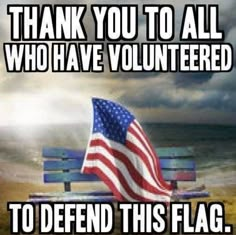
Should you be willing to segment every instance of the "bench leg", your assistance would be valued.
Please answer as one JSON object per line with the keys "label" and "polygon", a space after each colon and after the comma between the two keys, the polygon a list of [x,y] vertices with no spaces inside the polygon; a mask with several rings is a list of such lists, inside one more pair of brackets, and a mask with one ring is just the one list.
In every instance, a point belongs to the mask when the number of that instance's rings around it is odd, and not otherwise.
{"label": "bench leg", "polygon": [[66,192],[70,192],[71,190],[71,186],[70,182],[65,182],[64,185],[64,191]]}
{"label": "bench leg", "polygon": [[178,186],[177,185],[177,181],[171,181],[171,184],[174,190],[177,190]]}

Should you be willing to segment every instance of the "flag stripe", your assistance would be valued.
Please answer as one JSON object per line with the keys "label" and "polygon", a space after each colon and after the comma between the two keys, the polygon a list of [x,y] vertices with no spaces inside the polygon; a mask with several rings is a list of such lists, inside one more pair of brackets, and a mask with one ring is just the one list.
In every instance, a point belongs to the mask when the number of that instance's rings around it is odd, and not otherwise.
{"label": "flag stripe", "polygon": [[[166,201],[170,198],[168,196],[164,196],[160,197],[157,193],[155,197],[148,197],[146,193],[145,193],[143,189],[136,185],[134,185],[133,181],[129,181],[125,178],[129,176],[125,174],[124,175],[122,171],[115,166],[101,154],[98,153],[94,154],[88,154],[88,163],[91,162],[91,167],[96,162],[96,166],[101,165],[104,173],[109,177],[112,178],[113,181],[118,183],[117,185],[121,184],[120,185],[119,192],[121,198],[123,194],[126,199],[127,197],[132,201],[154,201],[159,200]],[[104,180],[101,175],[97,175],[103,180]],[[113,194],[117,197],[118,195]]]}
{"label": "flag stripe", "polygon": [[[154,162],[152,158],[143,146],[139,140],[136,136],[137,135],[132,134],[132,132],[130,132],[131,128],[129,128],[127,134],[127,139],[126,141],[132,144],[128,145],[130,150],[133,151],[135,151],[136,150],[131,147],[134,146],[138,149],[138,151],[142,152],[142,155],[141,155],[145,160],[146,164],[150,165],[150,169],[155,179],[155,171]],[[138,155],[139,157],[139,154]]]}
{"label": "flag stripe", "polygon": [[[140,159],[137,159],[138,163],[133,165],[132,160],[119,150],[115,149],[115,145],[114,147],[113,145],[111,149],[111,145],[107,145],[107,144],[104,140],[100,139],[95,139],[91,141],[91,147],[96,146],[101,146],[107,150],[111,156],[122,161],[131,172],[135,172],[135,175],[139,174],[139,178],[140,177],[144,179],[145,176],[147,182],[152,182],[153,185],[155,185],[155,182],[152,177],[151,177],[147,168]],[[133,158],[135,158],[135,156],[133,153]],[[140,165],[143,164],[143,165],[141,168]],[[132,177],[135,178],[137,177]],[[154,187],[156,186],[151,186]],[[143,176],[142,174],[143,172]]]}
{"label": "flag stripe", "polygon": [[[157,176],[156,163],[157,165],[157,159],[154,158],[153,155],[149,155],[149,154],[146,150],[143,145],[138,139],[136,136],[131,134],[130,131],[133,128],[129,128],[127,134],[127,141],[129,141],[128,146],[129,144],[129,148],[134,150],[136,153],[136,154],[140,155],[144,158],[146,158],[146,161],[149,165],[150,163],[151,168],[150,170],[153,177],[160,186],[161,186],[161,182],[160,182],[158,177]],[[131,141],[132,143],[132,144],[130,143]],[[134,148],[135,146],[135,149],[132,149]],[[133,145],[133,148],[132,147]]]}
{"label": "flag stripe", "polygon": [[[139,177],[143,178],[144,179],[154,188],[163,192],[167,192],[161,188],[157,187],[157,185],[154,178],[150,175],[150,171],[147,167],[145,162],[138,156],[135,154],[131,152],[130,153],[128,151],[129,156],[130,157],[127,157],[127,153],[128,149],[127,148],[125,149],[120,145],[113,141],[107,141],[105,137],[100,134],[94,134],[92,139],[90,143],[90,147],[98,146],[102,146],[103,147],[111,154],[111,158],[113,157],[119,159],[121,162],[122,160],[124,164],[126,164],[130,172],[137,171],[139,172]],[[134,180],[138,180],[135,178],[137,178],[136,174],[133,174],[133,175]],[[138,162],[135,164],[131,162],[136,162],[134,161]]]}
{"label": "flag stripe", "polygon": [[143,136],[148,144],[148,145],[151,149],[154,156],[156,160],[156,172],[157,176],[161,183],[163,187],[167,189],[168,190],[172,190],[172,188],[171,184],[169,184],[164,180],[161,170],[159,158],[149,139],[148,138],[140,125],[137,121],[138,120],[134,120],[134,124],[140,132],[142,136]]}
{"label": "flag stripe", "polygon": [[131,188],[132,186],[133,188],[134,189],[132,180],[128,184],[125,178],[125,175],[127,178],[127,175],[122,174],[118,168],[114,166],[111,162],[104,158],[105,157],[101,154],[98,153],[93,155],[89,154],[88,157],[88,161],[91,160],[93,160],[93,164],[95,162],[97,162],[97,165],[101,163],[100,162],[104,163],[102,164],[108,167],[110,171],[106,171],[106,174],[110,177],[112,176],[111,173],[112,172],[114,176],[118,179],[119,179],[119,182],[122,187],[120,187],[120,192],[122,193],[126,192],[132,200],[136,199],[142,201],[146,201],[146,198],[142,197],[140,194],[136,194]]}
{"label": "flag stripe", "polygon": [[[132,149],[125,147],[122,145],[118,143],[111,140],[108,141],[102,134],[96,134],[98,133],[92,135],[91,141],[95,140],[93,139],[98,139],[98,140],[102,139],[110,148],[115,149],[121,152],[125,155],[127,156],[127,154],[132,161],[132,162],[139,161],[142,168],[142,164],[145,164],[148,169],[150,175],[151,170],[151,166],[149,161],[146,158],[145,154],[139,155],[141,154],[136,154]],[[152,174],[153,180],[154,178]],[[141,163],[140,161],[141,159]]]}
{"label": "flag stripe", "polygon": [[157,177],[155,177],[155,167],[152,161],[149,160],[151,159],[147,159],[147,155],[145,155],[142,151],[137,145],[132,142],[127,140],[126,142],[126,146],[133,152],[138,156],[142,158],[145,163],[146,161],[148,165],[147,166],[150,172],[150,173],[155,180],[157,184],[160,187],[158,188],[162,188],[166,190],[164,187],[162,187],[161,183]]}
{"label": "flag stripe", "polygon": [[113,193],[115,196],[117,200],[122,201],[130,201],[131,198],[123,196],[121,192],[117,189],[116,185],[119,185],[119,182],[115,181],[112,177],[109,177],[112,175],[107,176],[104,172],[104,167],[102,171],[98,166],[90,166],[89,164],[85,164],[88,166],[85,166],[83,171],[87,174],[97,174],[109,188]]}
{"label": "flag stripe", "polygon": [[[103,141],[97,141],[97,145],[93,147],[90,148],[88,154],[88,160],[93,160],[97,157],[95,152],[99,152],[103,154],[101,155],[107,159],[112,165],[117,167],[123,174],[124,175],[127,182],[133,182],[133,187],[139,187],[146,191],[145,192],[146,195],[151,195],[148,197],[152,197],[154,198],[156,197],[152,194],[154,193],[156,194],[163,193],[163,191],[161,188],[160,190],[152,186],[133,166],[130,170],[130,164],[131,166],[133,165],[129,163],[128,158],[123,156],[117,151],[110,151],[112,152],[111,154],[105,145],[104,147],[104,143],[101,142]],[[145,175],[145,172],[143,172],[143,175]],[[90,143],[93,144],[93,141]],[[167,192],[166,195],[168,195]]]}
{"label": "flag stripe", "polygon": [[[157,166],[158,164],[157,165],[158,161],[158,157],[156,152],[154,148],[152,148],[152,146],[150,142],[142,128],[137,121],[138,120],[134,120],[134,123],[133,121],[132,125],[134,129],[137,133],[137,136],[142,139],[142,142],[146,148],[147,148],[149,153],[155,162]],[[161,173],[162,172],[156,171],[154,172],[157,174]]]}
{"label": "flag stripe", "polygon": [[132,128],[129,128],[129,132],[136,136],[139,140],[144,146],[145,147],[149,154],[150,155],[151,155],[152,157],[153,153],[150,147],[147,143],[142,133],[143,132],[140,132],[139,128],[135,125],[135,121],[129,126]]}

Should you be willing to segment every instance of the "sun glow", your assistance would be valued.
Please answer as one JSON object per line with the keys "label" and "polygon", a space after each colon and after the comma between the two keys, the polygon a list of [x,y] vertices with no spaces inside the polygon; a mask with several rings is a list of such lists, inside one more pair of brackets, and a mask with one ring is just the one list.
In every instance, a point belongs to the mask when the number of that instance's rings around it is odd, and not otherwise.
{"label": "sun glow", "polygon": [[47,111],[47,106],[43,100],[38,97],[19,97],[19,96],[11,99],[7,102],[9,106],[8,105],[7,111],[8,109],[8,114],[5,113],[4,118],[2,121],[9,125],[29,125],[40,124],[44,124],[48,122]]}
{"label": "sun glow", "polygon": [[48,124],[78,123],[85,122],[89,122],[91,118],[90,98],[81,95],[69,93],[57,92],[51,92],[50,95],[47,91],[47,93],[35,94],[15,94],[9,97],[2,95],[0,97],[0,125],[8,126],[10,125],[23,126],[28,125],[28,126]]}

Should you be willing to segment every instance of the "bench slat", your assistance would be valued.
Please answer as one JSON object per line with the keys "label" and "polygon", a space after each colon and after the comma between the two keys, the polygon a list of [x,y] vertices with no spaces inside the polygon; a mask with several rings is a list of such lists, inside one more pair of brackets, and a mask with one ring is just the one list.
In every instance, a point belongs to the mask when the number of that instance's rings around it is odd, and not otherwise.
{"label": "bench slat", "polygon": [[112,196],[98,196],[84,195],[80,195],[80,196],[58,197],[40,198],[31,198],[27,201],[37,204],[40,203],[57,202],[75,202],[73,203],[80,202],[113,202],[117,201],[115,197],[111,195]]}
{"label": "bench slat", "polygon": [[162,170],[162,173],[165,180],[170,181],[195,181],[196,179],[196,172],[194,171],[178,171],[172,170],[174,171],[170,170]]}
{"label": "bench slat", "polygon": [[68,158],[73,159],[84,158],[85,152],[84,150],[75,150],[63,148],[46,147],[44,148],[43,149],[43,157],[50,158]]}
{"label": "bench slat", "polygon": [[[52,171],[67,170],[80,169],[82,166],[83,160],[81,157],[80,159],[74,160],[61,161],[55,160],[44,161],[44,171]],[[174,159],[160,159],[161,168],[164,169],[190,169],[194,170],[195,169],[195,165],[194,161],[190,160]]]}
{"label": "bench slat", "polygon": [[183,192],[178,192],[174,193],[174,197],[177,199],[186,199],[197,198],[208,197],[210,196],[209,192],[195,192],[197,191],[189,192],[185,191]]}
{"label": "bench slat", "polygon": [[[100,178],[94,174],[83,174],[75,172],[66,173],[62,172],[58,173],[45,173],[44,176],[44,182],[47,183],[67,182],[75,182],[79,181],[83,182],[94,181],[100,181]],[[196,175],[195,171],[191,171],[173,170],[162,170],[162,173],[165,180],[170,181],[195,181],[196,179]]]}
{"label": "bench slat", "polygon": [[76,192],[71,191],[69,192],[47,192],[41,193],[43,192],[35,193],[31,193],[29,196],[29,198],[46,198],[55,197],[59,197],[82,196],[111,196],[114,194],[110,191],[79,191],[81,192],[75,191]]}
{"label": "bench slat", "polygon": [[[187,159],[177,158],[180,157],[188,157],[193,155],[193,149],[190,147],[162,147],[158,148],[155,148],[160,158],[160,162],[163,174],[164,180],[185,181],[196,181],[195,165],[194,161]],[[82,165],[84,158],[85,151],[68,149],[66,148],[52,148],[48,147],[43,149],[43,156],[47,158],[52,158],[69,159],[65,161],[56,161],[50,160],[44,162],[44,170],[46,171],[61,170],[80,169]],[[78,172],[60,172],[56,173],[44,173],[44,182],[65,182],[88,181],[101,181],[96,175],[90,175],[82,174]],[[187,170],[189,171],[182,171]]]}
{"label": "bench slat", "polygon": [[195,162],[191,160],[179,159],[169,159],[163,158],[165,159],[160,159],[160,164],[162,169],[184,169],[195,170]]}
{"label": "bench slat", "polygon": [[69,160],[63,161],[57,160],[53,161],[53,160],[48,161],[44,161],[44,171],[52,171],[65,170],[80,169],[82,166],[83,160],[81,157],[80,159],[74,160]]}
{"label": "bench slat", "polygon": [[160,148],[155,148],[155,149],[157,153],[160,158],[164,158],[181,157],[188,157],[193,156],[193,148],[191,147],[158,147]]}
{"label": "bench slat", "polygon": [[68,172],[70,173],[65,172],[61,172],[59,173],[45,173],[44,176],[44,182],[47,183],[65,182],[74,182],[79,181],[83,182],[92,181],[100,181],[100,180],[96,175],[92,174],[82,174],[78,172]]}
{"label": "bench slat", "polygon": [[[85,152],[84,150],[75,150],[64,148],[47,147],[43,148],[43,156],[47,158],[70,158],[75,159],[80,158],[84,158]],[[160,147],[155,149],[157,153],[160,158],[181,157],[186,157],[193,156],[193,151],[192,147]]]}

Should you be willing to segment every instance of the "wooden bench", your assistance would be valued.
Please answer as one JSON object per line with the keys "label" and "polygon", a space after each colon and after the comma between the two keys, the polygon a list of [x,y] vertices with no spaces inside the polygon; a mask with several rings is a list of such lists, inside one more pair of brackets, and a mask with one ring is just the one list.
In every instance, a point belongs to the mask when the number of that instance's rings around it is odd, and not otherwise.
{"label": "wooden bench", "polygon": [[[60,201],[115,201],[115,199],[111,192],[98,191],[82,192],[71,192],[71,182],[84,182],[101,181],[96,175],[90,174],[83,174],[79,172],[84,159],[85,152],[80,150],[75,150],[63,148],[54,148],[48,147],[43,149],[43,154],[44,160],[43,164],[44,172],[44,183],[64,183],[64,192],[42,193],[36,193],[30,194],[29,201],[33,202]],[[210,196],[208,192],[202,192],[203,187],[197,188],[197,190],[177,191],[179,181],[196,181],[196,169],[195,162],[193,159],[193,149],[190,147],[163,147],[155,149],[159,157],[163,176],[166,181],[170,181],[175,190],[174,197],[178,199],[187,199],[195,197],[205,197]]]}

